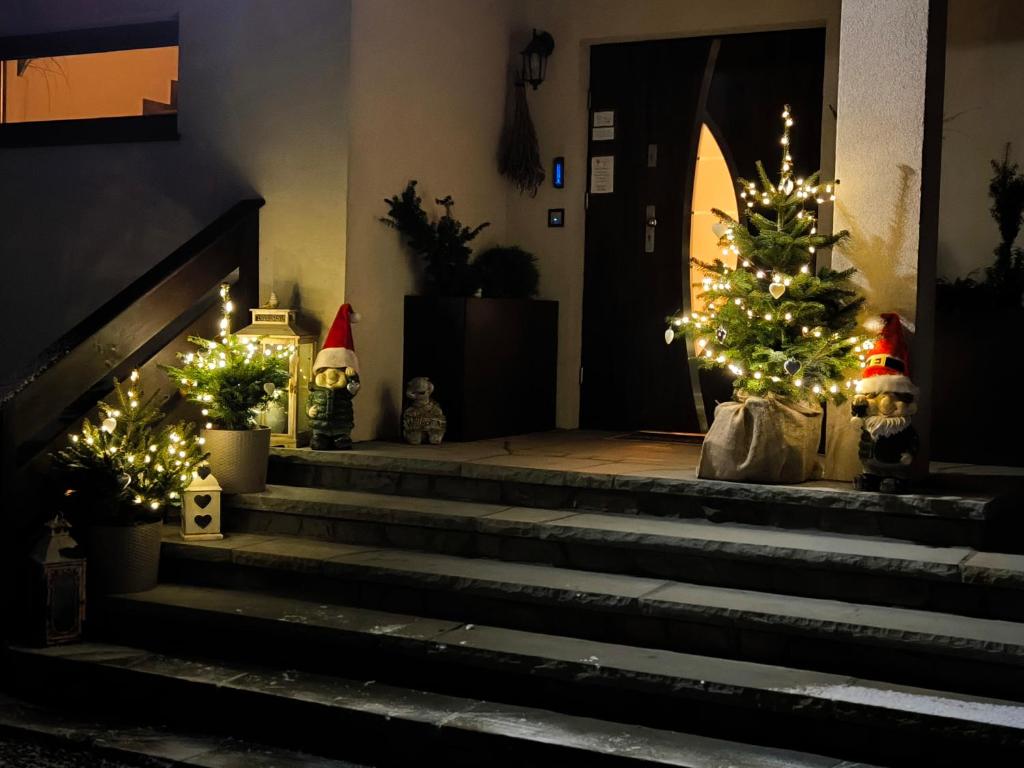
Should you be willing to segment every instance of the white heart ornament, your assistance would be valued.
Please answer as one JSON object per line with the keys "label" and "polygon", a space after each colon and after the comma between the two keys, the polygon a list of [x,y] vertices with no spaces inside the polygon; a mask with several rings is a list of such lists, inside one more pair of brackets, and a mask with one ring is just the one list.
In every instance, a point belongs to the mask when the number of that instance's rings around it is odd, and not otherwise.
{"label": "white heart ornament", "polygon": [[113,433],[116,428],[117,424],[116,420],[112,417],[107,417],[109,418],[104,419],[101,425],[102,430],[109,433]]}
{"label": "white heart ornament", "polygon": [[792,179],[787,179],[785,183],[781,186],[784,193],[788,195],[791,194],[794,188],[794,183]]}
{"label": "white heart ornament", "polygon": [[786,289],[785,285],[781,283],[772,283],[769,287],[769,292],[773,298],[778,299],[785,293]]}
{"label": "white heart ornament", "polygon": [[730,225],[724,222],[720,221],[712,225],[712,229],[715,235],[720,238],[726,235],[730,228]]}
{"label": "white heart ornament", "polygon": [[675,331],[671,328],[667,328],[664,334],[665,342],[667,344],[671,344],[675,337]]}
{"label": "white heart ornament", "polygon": [[273,395],[276,389],[276,385],[272,382],[266,382],[263,386],[265,392],[269,395]]}

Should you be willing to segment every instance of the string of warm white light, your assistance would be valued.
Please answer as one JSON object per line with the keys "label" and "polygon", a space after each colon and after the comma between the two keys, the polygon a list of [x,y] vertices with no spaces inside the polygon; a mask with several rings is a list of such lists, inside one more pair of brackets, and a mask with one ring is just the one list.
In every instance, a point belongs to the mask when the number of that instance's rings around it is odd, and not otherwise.
{"label": "string of warm white light", "polygon": [[[828,246],[836,239],[817,235],[816,213],[803,205],[819,206],[836,201],[839,181],[819,182],[818,175],[793,178],[793,160],[790,150],[790,130],[794,123],[788,104],[782,112],[783,132],[780,143],[783,148],[778,184],[772,184],[758,163],[761,183],[739,180],[739,196],[745,203],[744,215],[756,228],[756,235],[749,232],[746,221],[736,221],[716,210],[724,229],[718,242],[723,258],[734,254],[740,262],[734,271],[718,260],[714,264],[698,263],[708,273],[702,280],[705,304],[702,310],[670,316],[665,338],[669,344],[676,338],[676,329],[695,337],[694,352],[707,365],[726,368],[735,376],[738,390],[750,386],[759,391],[784,391],[788,388],[806,389],[824,399],[854,385],[854,379],[833,378],[835,363],[851,351],[858,354],[863,367],[863,350],[871,344],[854,337],[843,339],[839,333],[828,333],[824,327],[799,322],[811,318],[800,305],[801,299],[782,299],[792,289],[801,297],[818,283],[814,263],[818,247]],[[760,338],[804,339],[808,342],[797,345],[802,359],[781,359],[782,353],[767,359],[734,359],[736,343],[726,344],[726,328],[720,325],[723,311],[735,319],[737,310],[743,312]],[[751,251],[756,236],[778,237],[780,248],[796,248],[808,258],[801,263],[798,253],[785,250],[782,261],[791,268],[756,263]],[[775,215],[773,220],[760,213],[759,208]],[[707,338],[713,331],[719,347]]]}
{"label": "string of warm white light", "polygon": [[[199,436],[192,438],[195,449],[189,449],[185,438],[169,428],[165,432],[166,441],[162,446],[156,442],[140,448],[137,441],[145,435],[137,431],[149,427],[150,417],[146,415],[151,405],[142,406],[144,394],[138,370],[133,370],[129,377],[129,387],[126,391],[119,382],[115,381],[115,389],[121,406],[131,410],[130,417],[121,422],[123,413],[119,408],[104,402],[99,405],[103,418],[98,428],[88,420],[84,420],[81,432],[70,434],[69,439],[74,446],[83,445],[97,458],[102,458],[109,468],[125,479],[123,491],[130,496],[134,504],[147,506],[156,512],[165,504],[174,505],[180,497],[180,490],[191,481],[192,471],[203,463],[201,448],[206,440]],[[178,473],[178,479],[171,479],[171,473]]]}
{"label": "string of warm white light", "polygon": [[[258,355],[288,359],[296,352],[293,345],[260,345],[258,339],[242,338],[230,332],[234,305],[230,295],[230,286],[226,283],[220,286],[219,293],[222,303],[218,327],[220,334],[218,341],[192,337],[191,341],[199,347],[198,351],[186,353],[182,358],[186,367],[198,371],[212,371],[230,367],[249,366]],[[203,406],[200,413],[204,416],[210,416],[210,406],[215,400],[215,393],[202,388],[202,384],[195,373],[192,378],[184,377],[179,378],[179,384],[190,400]],[[213,422],[209,421],[204,424],[207,429],[213,428]]]}

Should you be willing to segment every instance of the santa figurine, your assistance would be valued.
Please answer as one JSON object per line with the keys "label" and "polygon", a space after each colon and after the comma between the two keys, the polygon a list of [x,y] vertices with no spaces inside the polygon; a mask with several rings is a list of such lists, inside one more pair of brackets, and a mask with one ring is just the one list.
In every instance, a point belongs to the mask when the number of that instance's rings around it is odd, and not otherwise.
{"label": "santa figurine", "polygon": [[917,409],[916,400],[919,391],[910,378],[908,348],[904,336],[904,323],[897,313],[883,313],[875,327],[880,326],[880,336],[869,353],[852,404],[853,422],[861,427],[859,457],[864,471],[853,479],[855,487],[860,490],[900,493],[908,490],[913,460],[918,448],[918,436],[911,422]]}
{"label": "santa figurine", "polygon": [[354,415],[352,401],[360,387],[358,359],[355,352],[351,324],[358,322],[359,316],[347,302],[340,307],[328,334],[323,347],[318,353],[313,366],[314,379],[310,386],[307,407],[312,431],[311,446],[312,450],[347,450],[352,448],[351,434],[354,427]]}

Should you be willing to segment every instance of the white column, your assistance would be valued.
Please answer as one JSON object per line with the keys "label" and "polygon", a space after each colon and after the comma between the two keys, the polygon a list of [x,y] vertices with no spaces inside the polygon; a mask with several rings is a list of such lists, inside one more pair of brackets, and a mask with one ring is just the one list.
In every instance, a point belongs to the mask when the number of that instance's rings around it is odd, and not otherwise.
{"label": "white column", "polygon": [[[846,246],[833,253],[833,268],[855,267],[859,270],[857,280],[866,295],[868,312],[895,311],[914,323],[923,309],[930,327],[931,295],[922,295],[919,307],[918,286],[919,273],[934,274],[934,237],[929,238],[928,195],[925,199],[925,216],[922,220],[922,172],[926,189],[935,167],[926,168],[927,126],[934,109],[926,110],[926,85],[929,75],[929,0],[843,0],[841,16],[836,143],[836,177],[842,181],[834,217],[834,230],[847,229],[852,235]],[[849,481],[859,469],[856,453],[857,431],[850,427],[847,406],[832,409],[828,423],[825,477]],[[944,13],[940,13],[943,29],[936,39],[944,57]],[[921,358],[930,369],[930,351]],[[931,0],[944,6],[945,0]],[[920,371],[911,371],[917,380]]]}

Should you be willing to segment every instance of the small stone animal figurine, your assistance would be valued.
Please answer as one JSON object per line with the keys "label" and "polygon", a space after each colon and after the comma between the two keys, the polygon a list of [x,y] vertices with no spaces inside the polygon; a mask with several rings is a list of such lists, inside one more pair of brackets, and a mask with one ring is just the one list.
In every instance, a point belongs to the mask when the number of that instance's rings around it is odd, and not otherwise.
{"label": "small stone animal figurine", "polygon": [[355,351],[350,323],[358,322],[359,317],[347,303],[340,307],[325,342],[313,365],[314,379],[310,386],[307,404],[307,413],[312,431],[311,446],[312,450],[347,450],[352,448],[351,434],[354,427],[354,414],[352,401],[360,389],[359,364]]}
{"label": "small stone animal figurine", "polygon": [[431,445],[441,445],[446,429],[446,419],[439,405],[431,398],[435,386],[425,377],[415,377],[408,382],[405,394],[410,403],[403,413],[402,420],[403,435],[409,444],[420,445],[425,436]]}

